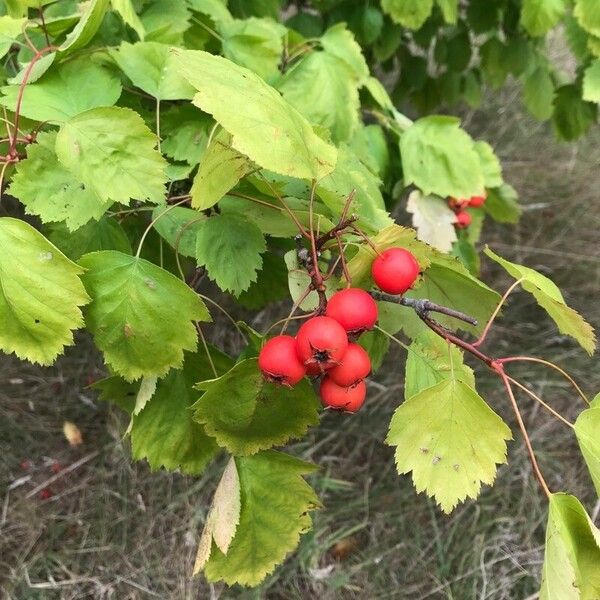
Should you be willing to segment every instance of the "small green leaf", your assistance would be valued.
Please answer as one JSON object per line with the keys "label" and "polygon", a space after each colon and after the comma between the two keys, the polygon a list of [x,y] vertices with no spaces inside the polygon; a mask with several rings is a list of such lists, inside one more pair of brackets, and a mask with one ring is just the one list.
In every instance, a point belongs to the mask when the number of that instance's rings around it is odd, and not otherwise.
{"label": "small green leaf", "polygon": [[206,267],[209,275],[223,291],[229,291],[235,295],[239,295],[242,291],[246,290],[257,277],[256,272],[262,267],[262,260],[260,254],[266,250],[266,243],[263,235],[258,227],[241,216],[233,214],[213,215],[199,225],[196,244],[196,257],[198,265]]}
{"label": "small green leaf", "polygon": [[319,404],[309,383],[305,380],[293,388],[271,384],[265,381],[258,367],[256,359],[251,358],[236,364],[228,373],[219,378],[203,382],[197,385],[204,393],[194,405],[194,419],[205,426],[206,433],[214,437],[219,445],[236,455],[248,455],[266,449],[285,444],[288,440],[302,437],[310,426],[318,423],[318,410]]}
{"label": "small green leaf", "polygon": [[6,15],[0,17],[0,58],[4,57],[7,54],[15,40],[21,35],[25,24],[27,20],[26,18],[14,18]]}
{"label": "small green leaf", "polygon": [[267,451],[248,457],[236,457],[235,462],[239,476],[241,503],[239,522],[232,542],[225,554],[215,545],[205,566],[205,576],[210,581],[222,580],[229,585],[236,583],[247,586],[256,586],[299,544],[300,535],[312,527],[311,517],[307,512],[320,507],[319,500],[310,486],[303,480],[302,476],[315,470],[314,465],[275,451]]}
{"label": "small green leaf", "polygon": [[546,66],[540,66],[528,75],[524,80],[523,95],[523,100],[528,111],[536,118],[540,120],[547,120],[552,116],[555,91],[554,84],[550,72]]}
{"label": "small green leaf", "polygon": [[188,0],[188,4],[192,10],[207,15],[216,22],[228,21],[232,19],[231,13],[228,11],[225,0]]}
{"label": "small green leaf", "polygon": [[440,8],[442,12],[445,22],[449,24],[455,24],[457,20],[458,16],[458,0],[436,0],[436,2]]}
{"label": "small green leaf", "polygon": [[554,493],[549,500],[549,512],[546,536],[546,546],[540,594],[540,600],[594,600],[600,596],[600,532],[595,526],[578,499],[573,496],[562,493]]}
{"label": "small green leaf", "polygon": [[177,51],[177,58],[181,74],[199,91],[193,101],[196,106],[209,113],[233,136],[232,146],[261,166],[280,174],[309,179],[322,177],[333,170],[337,156],[335,148],[324,141],[316,135],[306,120],[273,89],[254,73],[223,58],[200,51]]}
{"label": "small green leaf", "polygon": [[498,188],[489,189],[486,201],[484,205],[484,210],[496,221],[502,223],[517,223],[520,218],[522,210],[518,202],[518,196],[516,190],[508,184],[504,184]]}
{"label": "small green leaf", "polygon": [[195,210],[179,206],[171,208],[167,210],[164,206],[158,206],[153,212],[152,217],[156,220],[154,227],[161,237],[167,241],[179,254],[190,257],[195,257],[196,253],[196,239],[201,223],[207,219],[207,216]]}
{"label": "small green leaf", "polygon": [[573,13],[579,22],[582,28],[594,36],[600,37],[600,12],[596,0],[575,0],[575,5]]}
{"label": "small green leaf", "polygon": [[223,130],[213,137],[202,158],[190,192],[192,199],[192,206],[199,210],[204,210],[213,206],[245,176],[257,168],[252,161],[232,147],[232,136]]}
{"label": "small green leaf", "polygon": [[486,141],[478,141],[474,143],[474,148],[478,155],[480,160],[481,169],[483,174],[484,182],[486,188],[495,188],[499,187],[503,184],[502,169],[500,162],[493,149]]}
{"label": "small green leaf", "polygon": [[129,381],[146,376],[162,376],[172,367],[178,368],[183,363],[183,350],[195,351],[197,341],[197,333],[192,321],[209,321],[210,316],[201,299],[182,281],[163,269],[143,259],[113,251],[101,251],[84,255],[78,262],[87,270],[83,277],[84,283],[93,301],[85,312],[86,325],[93,335],[97,346],[104,354],[106,362],[118,373]]}
{"label": "small green leaf", "polygon": [[372,124],[365,126],[360,126],[352,138],[350,145],[351,150],[359,159],[375,176],[381,180],[385,179],[388,173],[390,162],[390,152],[385,134],[383,129],[380,125]]}
{"label": "small green leaf", "polygon": [[600,103],[600,59],[593,62],[586,70],[584,74],[583,85],[583,100],[590,102]]}
{"label": "small green leaf", "polygon": [[24,221],[4,216],[0,221],[0,296],[0,349],[5,352],[13,352],[20,358],[45,365],[51,364],[62,351],[64,347],[73,343],[73,331],[84,325],[80,306],[87,304],[90,300],[79,278],[83,270],[65,256],[40,233]]}
{"label": "small green leaf", "polygon": [[394,22],[411,29],[420,29],[430,15],[433,8],[433,0],[382,0],[381,5],[383,11],[389,15]]}
{"label": "small green leaf", "polygon": [[[42,121],[64,121],[92,108],[115,105],[121,93],[121,86],[118,78],[105,69],[86,59],[79,59],[62,64],[35,83],[28,84],[21,105],[21,114],[31,119]],[[20,87],[18,84],[0,88],[3,95],[0,99],[2,105],[14,112]]]}
{"label": "small green leaf", "polygon": [[83,10],[79,21],[75,27],[66,37],[64,41],[58,48],[58,53],[63,56],[67,55],[86,46],[92,39],[98,30],[108,9],[109,4],[109,0],[91,0],[83,5],[82,3]]}
{"label": "small green leaf", "polygon": [[560,332],[574,338],[591,356],[596,348],[596,338],[593,328],[574,310],[567,306],[559,289],[550,279],[530,268],[503,259],[488,248],[485,249],[486,255],[499,264],[514,278],[523,280],[521,284],[522,288],[533,295],[540,307],[542,307],[555,322]]}
{"label": "small green leaf", "polygon": [[583,411],[578,417],[575,423],[575,432],[583,455],[585,459],[597,492],[600,497],[600,407],[594,407]]}
{"label": "small green leaf", "polygon": [[139,114],[127,108],[112,107],[89,110],[67,121],[58,133],[56,141],[56,153],[60,162],[87,187],[93,189],[102,200],[129,204],[130,199],[145,200],[159,202],[164,198],[166,178],[165,173],[166,162],[155,148],[156,137],[148,128]]}
{"label": "small green leaf", "polygon": [[369,68],[362,53],[361,47],[357,42],[352,32],[347,29],[345,23],[337,23],[328,29],[320,39],[321,45],[326,53],[339,59],[346,64],[351,71],[358,84],[362,84],[369,76]]}
{"label": "small green leaf", "polygon": [[553,125],[556,133],[559,137],[567,141],[575,140],[585,134],[596,121],[598,110],[598,106],[590,102],[585,102],[581,97],[581,91],[576,85],[566,85],[557,89],[554,101]]}
{"label": "small green leaf", "polygon": [[484,179],[478,154],[471,138],[460,126],[459,120],[453,117],[429,116],[418,120],[403,133],[400,140],[400,148],[405,182],[406,186],[413,183],[426,194],[435,194],[442,197],[452,196],[459,198],[468,198],[475,195],[481,195],[484,190]]}
{"label": "small green leaf", "polygon": [[140,40],[143,40],[145,36],[145,30],[143,25],[133,6],[132,0],[111,0],[111,5],[114,11],[118,13],[126,24],[128,25],[137,33]]}
{"label": "small green leaf", "polygon": [[468,497],[475,498],[479,495],[482,483],[491,485],[495,479],[497,464],[506,463],[506,440],[513,439],[510,430],[504,422],[468,384],[454,378],[450,378],[424,390],[405,401],[394,413],[386,443],[397,447],[395,457],[399,474],[412,473],[413,482],[418,492],[425,492],[436,500],[444,512],[449,513],[459,503]]}
{"label": "small green leaf", "polygon": [[528,33],[532,36],[544,36],[558,23],[564,14],[566,9],[565,0],[524,0],[521,12],[521,24]]}
{"label": "small green leaf", "polygon": [[155,0],[154,2],[146,4],[140,18],[146,32],[145,40],[158,42],[175,46],[184,46],[184,33],[189,29],[191,15],[187,6],[187,2],[179,0]]}

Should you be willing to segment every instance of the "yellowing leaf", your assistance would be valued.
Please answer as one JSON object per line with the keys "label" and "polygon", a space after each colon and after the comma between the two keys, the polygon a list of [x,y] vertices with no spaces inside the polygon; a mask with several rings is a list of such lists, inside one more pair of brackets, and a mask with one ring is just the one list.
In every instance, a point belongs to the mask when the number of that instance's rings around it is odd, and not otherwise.
{"label": "yellowing leaf", "polygon": [[411,473],[417,492],[425,492],[436,500],[444,512],[449,513],[459,503],[468,497],[475,498],[479,495],[482,483],[492,485],[496,474],[496,465],[506,462],[506,441],[512,438],[510,430],[504,422],[468,384],[456,379],[450,378],[424,390],[405,401],[393,414],[386,442],[396,447],[395,458],[399,474]]}
{"label": "yellowing leaf", "polygon": [[452,249],[452,245],[457,239],[454,225],[456,218],[454,212],[448,207],[447,202],[438,197],[423,195],[419,190],[414,190],[409,196],[406,209],[412,215],[412,223],[417,231],[418,239],[444,252],[448,252]]}
{"label": "yellowing leaf", "polygon": [[73,331],[84,325],[80,306],[87,304],[90,300],[79,277],[84,270],[66,257],[40,233],[24,221],[4,216],[0,221],[0,319],[0,349],[5,352],[13,352],[20,358],[46,365],[50,365],[66,346],[73,343]]}
{"label": "yellowing leaf", "polygon": [[83,442],[83,437],[81,432],[77,425],[69,421],[65,421],[63,424],[63,433],[70,446],[75,447],[80,446]]}

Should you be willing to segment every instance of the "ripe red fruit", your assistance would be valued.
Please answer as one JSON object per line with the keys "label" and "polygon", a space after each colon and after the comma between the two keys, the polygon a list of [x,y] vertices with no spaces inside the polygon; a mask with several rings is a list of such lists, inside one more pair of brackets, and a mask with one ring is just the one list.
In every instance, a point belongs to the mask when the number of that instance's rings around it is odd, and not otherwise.
{"label": "ripe red fruit", "polygon": [[366,330],[372,329],[378,317],[378,312],[376,303],[369,293],[364,290],[357,288],[349,288],[337,292],[329,299],[326,311],[326,315],[336,320],[347,332],[360,333]]}
{"label": "ripe red fruit", "polygon": [[470,225],[472,221],[472,217],[467,211],[461,211],[456,214],[456,218],[455,225],[457,228],[462,229],[466,228]]}
{"label": "ripe red fruit", "polygon": [[459,199],[451,197],[448,202],[451,209],[455,211],[459,211],[460,210],[469,204],[470,200],[471,199]]}
{"label": "ripe red fruit", "polygon": [[371,370],[371,364],[370,359],[366,351],[359,345],[354,343],[350,343],[345,354],[341,365],[336,366],[328,371],[328,377],[335,383],[340,386],[352,386],[358,383],[368,376]]}
{"label": "ripe red fruit", "polygon": [[41,500],[46,500],[50,498],[54,495],[50,488],[45,488],[40,492],[39,496]]}
{"label": "ripe red fruit", "polygon": [[468,206],[476,208],[480,207],[484,204],[486,200],[486,196],[484,195],[480,195],[482,196],[475,196],[471,197],[468,203]]}
{"label": "ripe red fruit", "polygon": [[258,362],[259,367],[266,379],[271,382],[291,386],[295,385],[303,378],[306,373],[306,369],[300,360],[297,354],[296,341],[293,337],[285,335],[281,335],[272,338],[266,342],[259,353]]}
{"label": "ripe red fruit", "polygon": [[345,353],[348,345],[347,333],[337,321],[327,316],[318,316],[310,319],[301,326],[296,337],[296,346],[299,359],[305,367],[312,370],[316,364],[322,371],[339,364]]}
{"label": "ripe red fruit", "polygon": [[349,412],[355,412],[363,405],[366,395],[366,385],[363,380],[353,387],[345,387],[337,385],[329,376],[325,376],[322,381],[320,387],[320,393],[322,404],[326,407],[342,410]]}
{"label": "ripe red fruit", "polygon": [[419,265],[413,254],[407,250],[402,248],[391,248],[381,253],[373,262],[372,267],[372,275],[376,284],[382,291],[392,294],[401,294],[407,291],[415,282],[419,274]]}

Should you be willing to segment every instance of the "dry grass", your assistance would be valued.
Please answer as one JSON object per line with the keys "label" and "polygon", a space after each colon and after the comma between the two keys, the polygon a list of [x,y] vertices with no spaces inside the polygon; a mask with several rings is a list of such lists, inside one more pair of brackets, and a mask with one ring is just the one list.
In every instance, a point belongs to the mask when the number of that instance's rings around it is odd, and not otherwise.
{"label": "dry grass", "polygon": [[[314,515],[314,530],[303,538],[299,550],[257,591],[229,589],[189,579],[197,538],[221,463],[197,479],[159,472],[151,474],[145,464],[131,464],[121,434],[125,423],[117,411],[98,402],[84,385],[100,373],[100,364],[85,338],[52,368],[39,369],[3,356],[0,363],[0,477],[4,486],[0,512],[0,587],[8,599],[143,598],[339,598],[476,599],[508,600],[534,598],[540,579],[546,506],[534,482],[520,437],[510,444],[509,465],[501,468],[495,487],[485,489],[478,502],[466,502],[448,519],[427,498],[415,495],[409,478],[396,475],[391,450],[382,443],[391,414],[403,394],[397,383],[403,355],[394,351],[378,376],[367,409],[352,419],[325,414],[321,426],[290,451],[319,463],[323,469],[311,479],[327,509]],[[467,115],[468,126],[475,135],[492,140],[503,160],[509,181],[520,191],[526,211],[519,227],[488,226],[484,236],[499,253],[548,272],[565,292],[566,300],[599,326],[600,258],[597,249],[600,215],[599,134],[573,146],[556,144],[547,126],[537,124],[512,108],[505,112],[507,98],[490,98],[484,110]],[[595,362],[562,337],[526,294],[517,292],[488,345],[499,355],[517,351],[542,355],[569,367],[590,393],[600,390],[600,375]],[[594,511],[595,497],[571,433],[524,397],[519,397],[540,461],[552,489],[573,491]],[[552,373],[530,365],[513,370],[572,420],[581,407],[570,389]],[[51,484],[53,498],[25,497],[30,490],[53,475],[51,465],[55,460],[65,466],[90,455],[88,462]],[[512,423],[507,404],[497,382],[482,372],[478,383],[485,398]],[[61,434],[63,420],[75,421],[85,434],[84,447],[69,449]],[[487,261],[483,278],[501,291],[509,280]],[[32,477],[14,490],[8,487],[20,478]],[[25,470],[19,465],[27,459],[32,465]]]}

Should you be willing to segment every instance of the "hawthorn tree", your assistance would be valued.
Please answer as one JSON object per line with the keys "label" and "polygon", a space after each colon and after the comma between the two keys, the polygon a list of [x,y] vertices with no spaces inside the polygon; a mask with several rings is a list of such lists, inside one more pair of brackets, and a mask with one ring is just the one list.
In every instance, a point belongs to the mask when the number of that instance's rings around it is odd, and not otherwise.
{"label": "hawthorn tree", "polygon": [[[479,256],[475,249],[484,216],[511,223],[520,215],[515,191],[504,182],[500,164],[488,142],[473,140],[455,117],[430,115],[411,120],[397,106],[425,114],[440,103],[477,102],[482,84],[501,85],[509,74],[522,79],[526,106],[539,118],[552,118],[557,134],[568,139],[583,134],[595,119],[600,85],[600,22],[595,0],[469,0],[384,0],[380,2],[319,1],[284,7],[279,0],[111,0],[47,2],[6,0],[0,26],[5,85],[0,100],[6,132],[0,155],[4,216],[0,217],[0,349],[26,360],[48,366],[74,341],[73,332],[85,327],[103,356],[110,376],[94,385],[104,397],[129,413],[132,456],[150,465],[197,476],[219,453],[230,455],[201,533],[195,570],[211,580],[255,587],[295,548],[321,503],[304,477],[317,467],[278,449],[319,423],[318,384],[322,402],[344,420],[368,401],[368,373],[377,370],[392,343],[407,349],[404,391],[385,442],[395,447],[398,473],[412,475],[416,490],[433,498],[445,513],[494,482],[497,466],[505,462],[512,430],[476,391],[475,373],[464,361],[465,352],[498,377],[526,444],[534,473],[548,500],[549,516],[541,598],[593,600],[600,596],[600,533],[576,497],[547,486],[513,392],[523,390],[575,433],[597,492],[600,488],[600,397],[590,400],[563,368],[539,357],[492,355],[483,344],[509,294],[518,286],[530,293],[562,332],[592,354],[596,344],[593,330],[546,276],[485,250],[515,281],[502,297],[478,278]],[[509,373],[511,363],[540,362],[564,376],[585,407],[573,424]],[[206,277],[244,308],[256,311],[275,302],[292,304],[286,317],[260,332],[231,317],[219,301],[198,291]],[[203,329],[215,311],[223,312],[246,342],[240,356],[230,356],[208,343]],[[562,22],[578,66],[573,80],[568,82],[549,60],[543,36]],[[389,211],[406,198],[414,229],[394,222]],[[388,72],[386,86],[374,75]]]}

